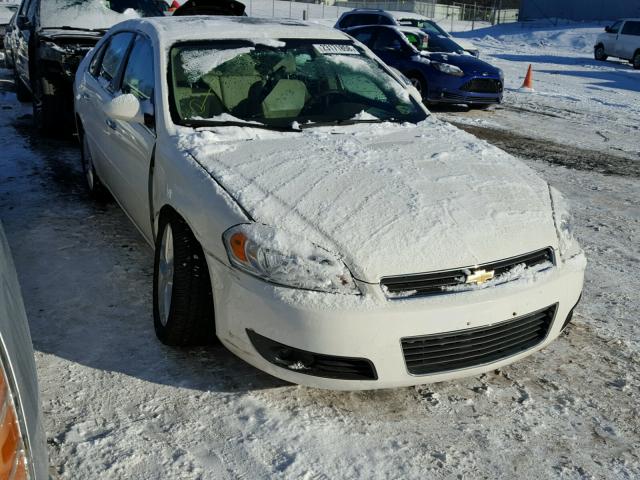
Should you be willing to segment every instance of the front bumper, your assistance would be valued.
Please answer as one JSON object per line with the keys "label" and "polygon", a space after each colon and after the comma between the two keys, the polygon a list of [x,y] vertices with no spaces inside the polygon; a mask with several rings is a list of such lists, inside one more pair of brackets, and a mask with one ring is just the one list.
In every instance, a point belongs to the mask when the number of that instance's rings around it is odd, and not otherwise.
{"label": "front bumper", "polygon": [[[565,320],[580,297],[586,262],[584,255],[580,254],[569,261],[549,271],[534,282],[516,281],[490,288],[454,294],[399,300],[387,300],[379,285],[359,283],[363,296],[349,296],[304,291],[272,285],[232,269],[212,258],[208,258],[214,291],[217,335],[225,346],[235,354],[257,368],[287,381],[313,387],[341,390],[358,390],[409,386],[477,375],[519,360],[546,346],[561,333]],[[555,315],[545,339],[526,351],[489,363],[429,375],[413,375],[408,372],[401,344],[403,338],[438,334],[487,326],[556,305]],[[375,380],[348,380],[303,374],[301,369],[292,369],[276,365],[261,355],[253,345],[249,331],[276,342],[303,351],[329,356],[367,360],[374,366]]]}
{"label": "front bumper", "polygon": [[498,104],[502,102],[503,96],[503,90],[501,85],[500,91],[476,91],[473,89],[466,89],[465,87],[475,81],[493,81],[503,83],[502,79],[497,78],[468,76],[458,78],[439,74],[437,82],[429,83],[428,101],[435,103],[466,104],[479,105]]}

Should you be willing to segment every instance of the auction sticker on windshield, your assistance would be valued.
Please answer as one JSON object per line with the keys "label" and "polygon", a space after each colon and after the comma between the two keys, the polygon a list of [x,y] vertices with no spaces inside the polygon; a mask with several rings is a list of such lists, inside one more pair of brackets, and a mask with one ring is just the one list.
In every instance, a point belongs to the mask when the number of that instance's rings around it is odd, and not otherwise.
{"label": "auction sticker on windshield", "polygon": [[339,44],[314,44],[313,47],[318,53],[327,55],[328,54],[342,54],[359,55],[360,53],[355,47],[351,45]]}

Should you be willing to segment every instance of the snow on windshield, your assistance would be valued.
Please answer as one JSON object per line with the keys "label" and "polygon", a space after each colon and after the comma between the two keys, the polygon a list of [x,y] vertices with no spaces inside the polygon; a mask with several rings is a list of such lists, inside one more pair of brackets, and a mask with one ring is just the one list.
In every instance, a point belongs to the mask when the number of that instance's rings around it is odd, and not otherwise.
{"label": "snow on windshield", "polygon": [[41,20],[42,26],[46,28],[63,27],[73,27],[85,29],[106,29],[116,24],[129,19],[138,18],[145,16],[133,8],[126,8],[120,13],[112,9],[111,3],[101,0],[46,0],[41,3]]}
{"label": "snow on windshield", "polygon": [[[346,67],[351,70],[358,72],[362,72],[365,71],[373,77],[379,77],[380,73],[374,69],[372,62],[365,57],[350,55],[326,55],[325,58],[332,62]],[[398,98],[409,103],[411,101],[408,92],[397,82],[392,81],[390,76],[389,80],[386,84],[386,86],[390,87]]]}
{"label": "snow on windshield", "polygon": [[190,83],[195,83],[204,75],[221,65],[231,60],[240,55],[252,52],[255,47],[243,47],[241,48],[216,50],[214,49],[192,50],[184,50],[181,54],[182,67]]}

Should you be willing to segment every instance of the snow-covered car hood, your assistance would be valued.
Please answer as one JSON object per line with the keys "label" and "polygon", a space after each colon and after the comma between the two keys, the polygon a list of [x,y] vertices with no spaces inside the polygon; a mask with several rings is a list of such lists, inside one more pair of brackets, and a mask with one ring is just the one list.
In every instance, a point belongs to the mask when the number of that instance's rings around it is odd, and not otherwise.
{"label": "snow-covered car hood", "polygon": [[474,75],[483,75],[483,74],[500,77],[501,73],[500,69],[495,67],[490,64],[471,55],[465,54],[448,53],[428,52],[422,52],[421,56],[430,60],[454,65],[462,69],[465,74]]}
{"label": "snow-covered car hood", "polygon": [[454,41],[461,47],[465,50],[470,51],[477,51],[478,47],[474,45],[471,41],[461,38],[452,36],[451,39]]}
{"label": "snow-covered car hood", "polygon": [[377,283],[381,277],[463,267],[511,257],[557,244],[547,184],[525,165],[502,151],[454,127],[430,118],[418,125],[364,124],[281,133],[250,128],[228,127],[180,135],[177,142],[186,150],[230,192],[254,220],[300,235],[341,256],[356,278]]}

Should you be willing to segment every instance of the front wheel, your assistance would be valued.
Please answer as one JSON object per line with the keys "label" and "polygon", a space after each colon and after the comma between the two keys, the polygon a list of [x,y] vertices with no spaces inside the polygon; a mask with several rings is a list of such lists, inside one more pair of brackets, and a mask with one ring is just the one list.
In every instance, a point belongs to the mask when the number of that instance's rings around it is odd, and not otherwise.
{"label": "front wheel", "polygon": [[93,162],[93,157],[90,148],[88,139],[86,134],[81,134],[81,161],[88,191],[90,196],[97,201],[107,201],[111,199],[110,193],[97,175]]}
{"label": "front wheel", "polygon": [[594,58],[599,61],[606,61],[608,57],[606,53],[603,45],[597,45],[594,50]]}
{"label": "front wheel", "polygon": [[408,77],[412,85],[420,94],[423,101],[427,101],[428,91],[426,80],[418,74],[410,74]]}
{"label": "front wheel", "polygon": [[212,343],[215,337],[214,311],[211,284],[207,265],[202,248],[184,220],[173,212],[169,212],[161,217],[155,248],[153,302],[154,325],[157,338],[166,345],[178,346],[201,345]]}

